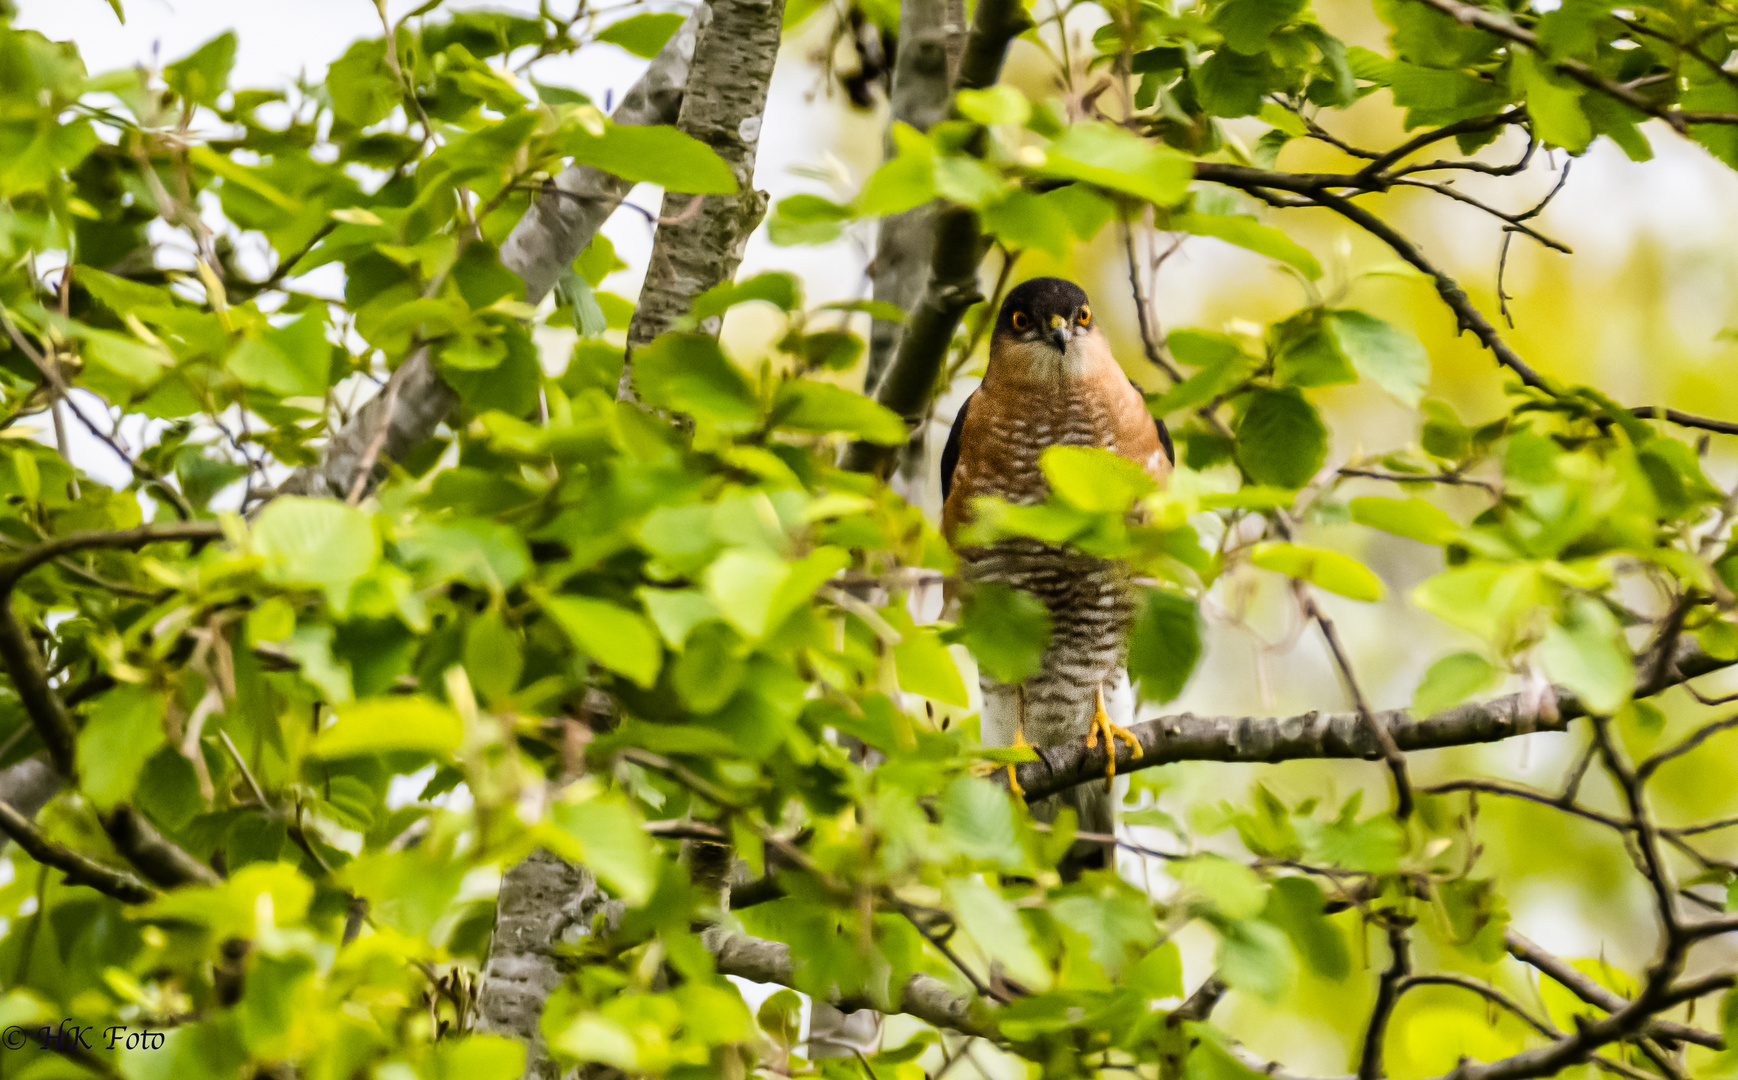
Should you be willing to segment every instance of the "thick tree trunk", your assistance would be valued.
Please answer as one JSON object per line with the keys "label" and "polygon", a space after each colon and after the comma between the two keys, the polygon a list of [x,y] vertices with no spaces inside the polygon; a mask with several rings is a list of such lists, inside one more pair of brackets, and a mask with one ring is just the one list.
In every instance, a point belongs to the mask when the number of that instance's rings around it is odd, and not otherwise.
{"label": "thick tree trunk", "polygon": [[[765,196],[752,187],[755,153],[782,28],[783,0],[712,0],[705,29],[689,52],[688,86],[676,122],[680,129],[709,144],[732,169],[740,188],[735,195],[694,198],[668,192],[639,302],[628,336],[629,352],[667,330],[703,291],[733,277],[748,237],[765,211]],[[532,1047],[526,1080],[553,1080],[556,1069],[541,1050],[538,1025],[544,1004],[562,976],[552,951],[573,921],[553,909],[595,912],[604,901],[588,871],[540,851],[504,875],[497,901],[497,927],[491,941],[479,1003],[480,1027],[520,1037]],[[715,893],[720,910],[728,908],[731,848],[715,843],[685,843],[683,857],[697,883]],[[624,368],[621,396],[631,399],[630,370]],[[588,899],[573,901],[568,895],[582,891]]]}

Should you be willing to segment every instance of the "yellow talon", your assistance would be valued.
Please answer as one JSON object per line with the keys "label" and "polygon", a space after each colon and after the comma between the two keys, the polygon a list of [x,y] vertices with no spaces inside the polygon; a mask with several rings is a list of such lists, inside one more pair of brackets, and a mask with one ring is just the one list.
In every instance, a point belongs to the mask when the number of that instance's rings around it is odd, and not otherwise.
{"label": "yellow talon", "polygon": [[[1030,746],[1023,735],[1024,709],[1024,690],[1023,685],[1016,685],[1017,719],[1015,738],[1011,746],[1015,748]],[[1006,765],[1011,793],[1024,799],[1025,793],[1016,776],[1017,767],[1013,764]]]}
{"label": "yellow talon", "polygon": [[1113,722],[1104,709],[1102,686],[1097,689],[1095,711],[1085,743],[1088,749],[1096,748],[1100,732],[1104,735],[1107,750],[1106,789],[1110,787],[1116,774],[1116,749],[1115,740],[1119,738],[1125,740],[1131,748],[1133,759],[1143,757],[1143,750],[1137,737],[1127,729]]}
{"label": "yellow talon", "polygon": [[[1009,763],[1006,767],[1008,774],[1009,786],[1012,793],[1022,798],[1026,795],[1023,788],[1019,783],[1016,775],[1017,765]],[[1017,728],[1015,738],[1010,748],[1028,747],[1030,744],[1023,738],[1023,725]]]}

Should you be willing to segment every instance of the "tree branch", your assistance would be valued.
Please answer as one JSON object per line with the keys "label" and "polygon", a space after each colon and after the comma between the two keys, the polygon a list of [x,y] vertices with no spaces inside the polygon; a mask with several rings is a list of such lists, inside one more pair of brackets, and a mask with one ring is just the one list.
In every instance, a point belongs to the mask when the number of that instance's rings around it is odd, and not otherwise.
{"label": "tree branch", "polygon": [[[668,190],[645,279],[627,337],[629,355],[669,329],[703,291],[733,278],[748,237],[764,215],[767,196],[753,187],[756,153],[772,71],[778,51],[784,0],[711,0],[711,22],[700,35],[677,120],[677,128],[709,145],[730,168],[739,189],[733,194],[704,196],[692,213],[693,195]],[[632,400],[631,363],[623,371],[618,398]]]}
{"label": "tree branch", "polygon": [[[1504,938],[1505,947],[1512,956],[1559,983],[1580,999],[1609,1013],[1618,1011],[1630,1003],[1628,999],[1602,986],[1560,958],[1548,952],[1511,927],[1505,929]],[[1687,1025],[1665,1020],[1653,1020],[1646,1029],[1655,1038],[1675,1042],[1686,1042],[1718,1050],[1726,1048],[1723,1036]]]}
{"label": "tree branch", "polygon": [[[901,5],[885,154],[893,154],[892,128],[902,122],[924,133],[946,117],[964,39],[964,14],[959,0]],[[880,219],[877,229],[875,250],[869,270],[873,298],[909,311],[916,301],[931,260],[936,204],[932,203]],[[901,322],[877,319],[872,324],[863,384],[865,392],[873,394],[894,354],[904,328]]]}
{"label": "tree branch", "polygon": [[1699,123],[1718,124],[1738,124],[1738,113],[1710,112],[1692,112],[1666,107],[1640,94],[1630,87],[1607,78],[1581,61],[1570,57],[1553,57],[1541,43],[1537,35],[1515,24],[1510,18],[1457,0],[1419,0],[1466,25],[1475,27],[1524,47],[1544,59],[1553,69],[1588,88],[1652,117],[1663,120],[1682,136],[1690,125]]}
{"label": "tree branch", "polygon": [[[914,425],[923,422],[949,347],[964,313],[980,299],[977,275],[983,252],[983,238],[975,212],[968,207],[951,206],[938,213],[929,273],[922,294],[908,316],[895,358],[873,393],[876,399]],[[1011,39],[1031,25],[1023,5],[1013,0],[979,0],[965,45],[955,89],[982,89],[996,83]],[[850,445],[841,464],[846,469],[863,472],[880,471],[898,454],[898,447],[885,447],[859,441]]]}
{"label": "tree branch", "polygon": [[[839,995],[836,991],[825,1000],[842,1011],[894,1006],[889,1010],[908,1014],[937,1027],[953,1029],[963,1034],[993,1039],[998,1035],[992,1012],[979,1000],[958,993],[936,977],[918,973],[908,978],[896,1003],[875,1002],[863,997]],[[755,938],[713,927],[703,933],[703,940],[716,959],[719,973],[760,982],[794,986],[796,964],[786,943]]]}
{"label": "tree branch", "polygon": [[[388,386],[359,408],[342,428],[330,437],[318,465],[299,467],[279,489],[283,493],[344,498],[355,486],[370,448],[380,441],[375,459],[398,463],[425,443],[459,403],[456,395],[440,376],[428,350],[422,348],[408,357],[388,379]],[[559,174],[533,204],[502,246],[501,261],[525,280],[527,301],[539,303],[622,201],[633,185],[590,166],[574,165]],[[631,125],[670,124],[676,118],[688,79],[698,28],[709,16],[707,5],[700,5],[626,94],[611,121]],[[398,394],[389,408],[388,390],[395,386]]]}
{"label": "tree branch", "polygon": [[[1330,758],[1383,759],[1382,748],[1358,714],[1312,712],[1286,718],[1167,716],[1138,723],[1129,728],[1139,741],[1143,752],[1137,759],[1124,743],[1116,748],[1118,773],[1183,761],[1260,762]],[[1533,732],[1566,730],[1570,721],[1588,714],[1585,708],[1571,693],[1556,689],[1556,716],[1534,714],[1527,695],[1518,693],[1460,706],[1424,720],[1414,719],[1406,708],[1374,712],[1371,719],[1391,733],[1398,749],[1407,752],[1498,741]],[[1018,764],[1016,778],[1031,802],[1085,782],[1101,781],[1107,765],[1104,748],[1086,749],[1082,741],[1046,748],[1046,759]],[[1636,696],[1644,698],[1685,680],[1733,665],[1689,646],[1680,656],[1675,673],[1643,681]]]}
{"label": "tree branch", "polygon": [[22,813],[8,803],[0,802],[0,830],[40,864],[62,870],[67,884],[88,886],[125,903],[142,904],[156,897],[156,891],[130,874],[104,865],[50,840]]}

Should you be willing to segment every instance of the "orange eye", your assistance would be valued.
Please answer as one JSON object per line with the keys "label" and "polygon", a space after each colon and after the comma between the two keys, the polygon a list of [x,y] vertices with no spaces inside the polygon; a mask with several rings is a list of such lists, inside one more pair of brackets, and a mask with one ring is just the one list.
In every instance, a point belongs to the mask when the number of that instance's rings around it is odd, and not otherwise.
{"label": "orange eye", "polygon": [[1092,323],[1092,314],[1089,306],[1083,306],[1078,315],[1078,322],[1081,327],[1090,327]]}
{"label": "orange eye", "polygon": [[1029,329],[1031,324],[1027,315],[1023,312],[1016,311],[1013,315],[1011,321],[1013,327],[1016,331],[1023,332]]}

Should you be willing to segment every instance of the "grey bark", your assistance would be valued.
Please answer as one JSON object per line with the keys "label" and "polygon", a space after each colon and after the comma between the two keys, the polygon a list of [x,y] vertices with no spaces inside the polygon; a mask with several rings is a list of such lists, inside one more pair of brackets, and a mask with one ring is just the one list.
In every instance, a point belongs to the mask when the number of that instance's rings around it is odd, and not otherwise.
{"label": "grey bark", "polygon": [[[911,1015],[928,1023],[968,1034],[994,1038],[996,1027],[986,1008],[968,995],[957,994],[943,981],[921,973],[909,977],[897,1002],[875,1002],[863,997],[829,996],[828,1003],[845,1012],[880,1007]],[[795,976],[795,963],[786,944],[715,929],[706,931],[702,938],[717,960],[718,972],[760,982],[791,986]]]}
{"label": "grey bark", "polygon": [[[528,302],[537,303],[552,290],[563,271],[570,266],[624,199],[634,184],[588,165],[571,165],[549,183],[501,247],[501,261],[525,282]],[[613,123],[646,126],[677,122],[698,40],[711,17],[711,8],[701,4],[693,11],[637,83],[625,95],[611,117]]]}
{"label": "grey bark", "polygon": [[476,1030],[515,1038],[527,1044],[526,1080],[557,1080],[562,1070],[548,1057],[539,1026],[545,1001],[567,974],[556,950],[593,933],[599,915],[608,919],[610,902],[587,870],[540,849],[510,869],[502,879],[497,905],[496,921],[478,995]]}
{"label": "grey bark", "polygon": [[[737,194],[705,197],[697,207],[689,196],[667,192],[645,282],[628,337],[630,351],[668,329],[701,292],[734,276],[749,234],[764,214],[765,196],[752,188],[755,151],[782,29],[783,0],[712,0],[703,30],[686,48],[687,86],[676,121],[679,129],[709,144],[737,176]],[[526,1080],[553,1080],[560,1072],[541,1047],[539,1021],[549,994],[564,976],[553,954],[562,934],[590,924],[590,917],[606,902],[588,871],[541,851],[507,872],[497,898],[497,926],[491,942],[479,999],[479,1029],[513,1035],[529,1044]],[[684,855],[697,884],[714,892],[720,910],[727,910],[732,859],[729,845],[701,842],[684,845]],[[623,370],[622,395],[631,398],[628,368]]]}
{"label": "grey bark", "polygon": [[[945,3],[910,3],[901,5],[897,52],[890,96],[889,132],[885,142],[887,156],[894,154],[893,125],[903,122],[924,133],[948,115],[951,88],[963,47],[965,26],[962,0],[949,0]],[[872,297],[909,312],[920,294],[933,248],[935,203],[883,218],[878,227],[876,248],[870,268]],[[898,344],[902,323],[877,318],[872,324],[864,381],[865,392],[873,394]]]}
{"label": "grey bark", "polygon": [[[710,23],[701,35],[677,121],[678,129],[708,144],[730,168],[738,184],[737,193],[699,197],[667,191],[645,279],[627,336],[628,355],[670,328],[702,292],[735,276],[749,236],[764,214],[767,196],[753,188],[753,172],[770,81],[781,35],[784,0],[712,0]],[[623,370],[618,397],[632,400],[631,365]]]}
{"label": "grey bark", "polygon": [[[356,412],[344,427],[330,437],[319,464],[300,468],[279,488],[282,493],[345,498],[366,462],[372,467],[371,484],[384,476],[390,463],[400,461],[425,443],[459,403],[456,395],[440,376],[427,349],[415,351],[391,376],[386,387]],[[501,247],[502,262],[525,282],[528,302],[539,303],[625,198],[633,184],[585,164],[565,169],[544,189]],[[710,13],[703,4],[685,22],[625,96],[612,117],[613,122],[634,125],[668,124],[677,119],[698,37]]]}
{"label": "grey bark", "polygon": [[[1228,762],[1271,762],[1306,759],[1382,759],[1383,751],[1369,725],[1356,713],[1311,712],[1287,718],[1167,716],[1132,725],[1129,729],[1139,741],[1143,752],[1137,759],[1125,743],[1117,743],[1117,772],[1122,773],[1185,760]],[[1401,751],[1408,752],[1499,741],[1532,732],[1566,730],[1570,720],[1588,715],[1585,707],[1567,690],[1553,688],[1542,709],[1530,694],[1519,693],[1462,705],[1420,721],[1403,708],[1372,713],[1375,721],[1388,730]],[[1105,750],[1074,743],[1046,750],[1047,759],[1017,765],[1017,778],[1029,802],[1103,777],[1107,763]],[[1647,677],[1637,685],[1636,697],[1648,697],[1684,680],[1732,666],[1732,662],[1713,658],[1692,645],[1684,645],[1668,671]]]}
{"label": "grey bark", "polygon": [[[42,754],[18,762],[0,771],[0,803],[4,803],[28,820],[33,820],[42,807],[61,789],[63,781]],[[0,834],[0,851],[9,839]]]}
{"label": "grey bark", "polygon": [[[875,399],[906,419],[913,429],[925,421],[948,348],[965,312],[980,299],[977,277],[985,242],[975,212],[968,207],[947,207],[936,214],[930,262],[922,292],[911,308],[894,357],[876,386]],[[996,83],[1010,40],[1031,24],[1023,5],[1013,0],[979,0],[964,47],[955,89],[984,89]],[[858,441],[848,448],[841,465],[855,471],[883,473],[901,450]]]}

